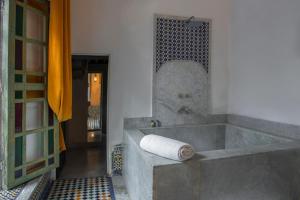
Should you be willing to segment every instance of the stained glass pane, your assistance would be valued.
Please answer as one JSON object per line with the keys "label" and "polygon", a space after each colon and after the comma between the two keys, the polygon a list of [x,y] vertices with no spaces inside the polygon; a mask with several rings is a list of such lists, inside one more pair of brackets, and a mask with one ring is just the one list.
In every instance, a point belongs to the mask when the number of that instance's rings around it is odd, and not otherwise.
{"label": "stained glass pane", "polygon": [[44,98],[45,97],[44,92],[45,91],[27,91],[26,94],[26,96],[28,99],[33,98]]}
{"label": "stained glass pane", "polygon": [[43,102],[28,102],[30,103],[26,103],[26,130],[32,130],[37,129],[43,127],[43,120],[44,106]]}
{"label": "stained glass pane", "polygon": [[15,99],[22,99],[23,97],[23,92],[21,91],[15,91]]}
{"label": "stained glass pane", "polygon": [[21,177],[22,177],[22,172],[23,174],[22,169],[15,171],[15,179],[17,179]]}
{"label": "stained glass pane", "polygon": [[48,165],[50,165],[54,164],[54,158],[50,158],[49,160],[48,158]]}
{"label": "stained glass pane", "polygon": [[54,124],[54,115],[52,110],[49,106],[48,108],[48,124],[49,126],[53,126]]}
{"label": "stained glass pane", "polygon": [[54,153],[54,130],[52,129],[53,130],[49,130],[48,133],[48,154],[50,155]]}
{"label": "stained glass pane", "polygon": [[26,82],[29,83],[44,83],[44,77],[40,76],[31,75],[27,75],[26,78]]}
{"label": "stained glass pane", "polygon": [[22,70],[23,68],[23,42],[20,40],[15,40],[15,69],[18,70]]}
{"label": "stained glass pane", "polygon": [[15,77],[15,82],[18,83],[22,83],[23,81],[23,76],[20,74],[16,74]]}
{"label": "stained glass pane", "polygon": [[43,169],[41,168],[45,167],[45,161],[41,161],[41,162],[31,165],[26,168],[26,174],[29,174],[39,170],[39,169]]}
{"label": "stained glass pane", "polygon": [[31,43],[27,43],[26,46],[26,70],[29,72],[44,72],[45,70],[46,54],[45,47],[42,46],[42,45]]}
{"label": "stained glass pane", "polygon": [[17,5],[16,8],[16,27],[15,32],[16,30],[16,35],[21,36],[23,36],[23,9],[22,7]]}
{"label": "stained glass pane", "polygon": [[35,39],[41,41],[45,41],[46,37],[46,18],[38,13],[31,10],[32,9],[27,9],[26,16],[27,27],[26,28],[26,33],[27,37],[31,39]]}
{"label": "stained glass pane", "polygon": [[21,137],[17,137],[15,140],[15,167],[21,166],[23,161],[22,162],[23,158],[23,138]]}
{"label": "stained glass pane", "polygon": [[15,106],[15,132],[17,133],[22,132],[22,118],[23,108],[23,104],[21,103],[16,103]]}
{"label": "stained glass pane", "polygon": [[26,162],[28,162],[33,161],[39,159],[43,157],[43,134],[39,133],[33,133],[35,134],[30,134],[26,136]]}

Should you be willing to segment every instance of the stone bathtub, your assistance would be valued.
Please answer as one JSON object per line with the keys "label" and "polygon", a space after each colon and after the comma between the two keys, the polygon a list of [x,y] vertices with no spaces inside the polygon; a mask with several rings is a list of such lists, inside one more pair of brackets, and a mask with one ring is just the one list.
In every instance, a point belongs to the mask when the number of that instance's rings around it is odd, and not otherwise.
{"label": "stone bathtub", "polygon": [[[142,129],[132,129],[124,130],[124,158],[123,175],[128,192],[132,200],[254,200],[295,200],[300,198],[300,147],[299,142],[290,138],[282,137],[239,127],[228,124],[214,124],[210,125],[189,126],[181,127],[169,127]],[[192,160],[184,162],[178,162],[167,159],[145,152],[139,146],[140,139],[146,134],[155,134],[179,140],[193,145],[197,153]]]}

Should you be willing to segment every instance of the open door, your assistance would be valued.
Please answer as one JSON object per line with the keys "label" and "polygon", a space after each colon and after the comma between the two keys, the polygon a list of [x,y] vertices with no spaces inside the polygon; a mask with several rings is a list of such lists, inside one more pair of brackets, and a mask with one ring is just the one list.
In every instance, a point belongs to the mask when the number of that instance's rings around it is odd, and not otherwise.
{"label": "open door", "polygon": [[2,185],[4,189],[9,189],[45,173],[57,167],[59,162],[59,134],[58,123],[55,116],[48,106],[47,97],[47,61],[49,8],[49,4],[48,0],[5,0],[3,11],[2,61],[1,65],[2,71],[2,115],[1,122],[3,159],[2,168]]}

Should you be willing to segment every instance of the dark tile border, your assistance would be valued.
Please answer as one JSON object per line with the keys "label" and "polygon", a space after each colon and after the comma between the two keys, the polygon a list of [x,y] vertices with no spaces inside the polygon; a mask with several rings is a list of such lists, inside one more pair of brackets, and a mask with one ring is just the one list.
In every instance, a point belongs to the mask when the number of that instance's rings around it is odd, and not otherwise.
{"label": "dark tile border", "polygon": [[116,200],[115,195],[114,188],[113,184],[112,179],[111,177],[107,177],[107,179],[109,183],[110,186],[109,189],[111,196],[111,200]]}

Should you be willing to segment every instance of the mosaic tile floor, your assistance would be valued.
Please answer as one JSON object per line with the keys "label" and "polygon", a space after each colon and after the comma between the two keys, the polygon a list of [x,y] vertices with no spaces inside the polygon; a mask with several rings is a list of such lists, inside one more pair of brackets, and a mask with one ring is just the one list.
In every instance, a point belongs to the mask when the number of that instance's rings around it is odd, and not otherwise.
{"label": "mosaic tile floor", "polygon": [[14,189],[10,190],[1,190],[0,193],[0,200],[15,200],[19,195],[23,189],[24,187],[24,185],[22,185]]}
{"label": "mosaic tile floor", "polygon": [[54,182],[47,200],[115,200],[115,197],[112,184],[112,181],[110,177],[98,177],[94,178],[85,178],[63,179],[59,179]]}

